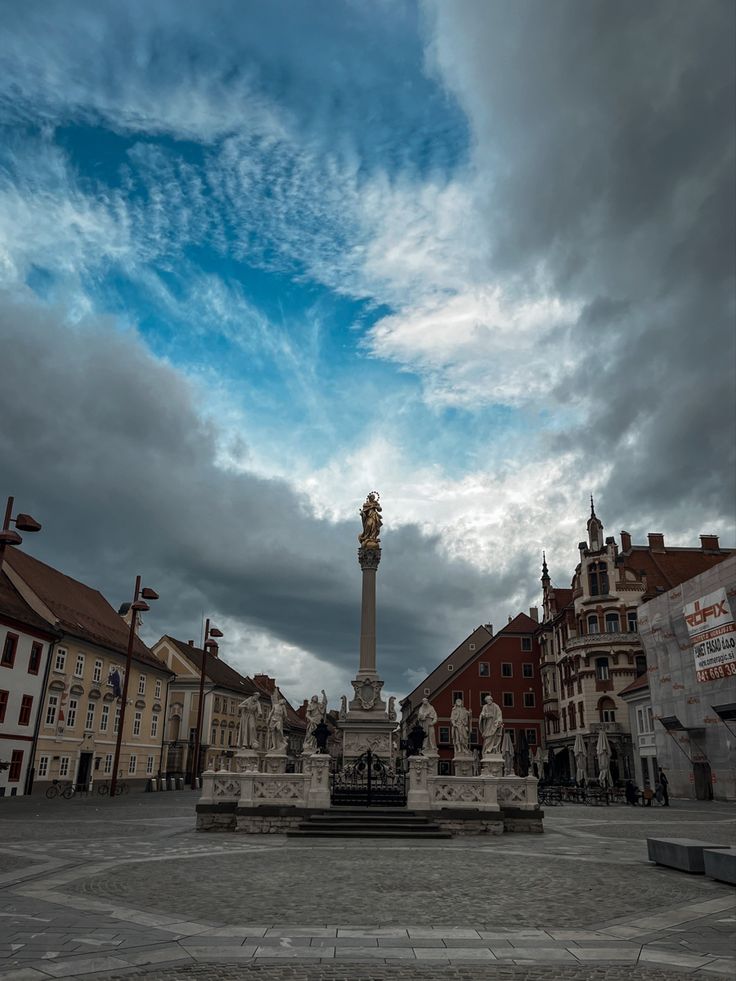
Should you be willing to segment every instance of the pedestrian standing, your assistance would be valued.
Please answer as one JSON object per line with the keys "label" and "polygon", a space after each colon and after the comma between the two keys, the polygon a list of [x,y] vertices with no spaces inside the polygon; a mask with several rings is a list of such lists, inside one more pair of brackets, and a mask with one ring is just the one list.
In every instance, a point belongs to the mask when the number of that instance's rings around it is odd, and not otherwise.
{"label": "pedestrian standing", "polygon": [[669,806],[668,784],[668,780],[662,768],[660,766],[659,770],[658,781],[661,786],[662,790],[662,794],[664,801],[664,806]]}

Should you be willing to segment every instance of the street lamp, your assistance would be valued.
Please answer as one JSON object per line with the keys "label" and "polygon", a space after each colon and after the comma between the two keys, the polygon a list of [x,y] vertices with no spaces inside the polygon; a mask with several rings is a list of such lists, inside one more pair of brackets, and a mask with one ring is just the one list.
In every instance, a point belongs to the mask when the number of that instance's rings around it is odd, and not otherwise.
{"label": "street lamp", "polygon": [[217,628],[209,624],[211,619],[207,618],[205,628],[204,640],[200,674],[200,683],[197,722],[191,780],[191,788],[196,790],[196,779],[198,774],[201,739],[201,730],[203,714],[203,709],[205,674],[206,659],[209,651],[216,651],[218,647],[217,642],[210,638],[221,638],[224,634]]}
{"label": "street lamp", "polygon": [[110,797],[114,797],[117,789],[118,771],[122,739],[124,728],[128,689],[131,669],[132,653],[135,636],[135,627],[138,614],[149,611],[150,607],[146,600],[156,601],[159,597],[155,590],[147,587],[141,588],[141,576],[136,577],[133,601],[129,607],[131,615],[126,659],[125,674],[121,699],[121,705],[110,791]]}
{"label": "street lamp", "polygon": [[[13,519],[12,512],[15,497],[9,496],[7,499],[2,531],[0,531],[0,570],[1,570],[7,545],[19,545],[23,542],[19,531],[28,532],[38,532],[42,526],[30,514],[20,513]],[[15,525],[15,530],[10,528],[11,523]]]}

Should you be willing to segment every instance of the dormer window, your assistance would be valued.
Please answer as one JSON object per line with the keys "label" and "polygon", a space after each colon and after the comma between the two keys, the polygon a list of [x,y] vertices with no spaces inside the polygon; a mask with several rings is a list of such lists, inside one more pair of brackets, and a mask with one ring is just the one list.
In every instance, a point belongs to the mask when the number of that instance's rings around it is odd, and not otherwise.
{"label": "dormer window", "polygon": [[608,570],[606,562],[595,562],[590,564],[589,569],[589,591],[592,596],[608,594],[609,590]]}

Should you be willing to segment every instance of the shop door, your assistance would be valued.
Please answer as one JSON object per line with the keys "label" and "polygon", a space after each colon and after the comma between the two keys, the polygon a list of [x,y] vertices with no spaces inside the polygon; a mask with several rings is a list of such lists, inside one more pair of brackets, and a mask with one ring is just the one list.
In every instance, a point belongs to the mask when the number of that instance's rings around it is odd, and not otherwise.
{"label": "shop door", "polygon": [[86,790],[89,784],[92,770],[93,753],[87,752],[83,752],[80,756],[76,788],[78,790]]}
{"label": "shop door", "polygon": [[693,768],[694,782],[696,799],[701,800],[713,800],[713,793],[711,775],[711,768],[709,762],[693,762]]}

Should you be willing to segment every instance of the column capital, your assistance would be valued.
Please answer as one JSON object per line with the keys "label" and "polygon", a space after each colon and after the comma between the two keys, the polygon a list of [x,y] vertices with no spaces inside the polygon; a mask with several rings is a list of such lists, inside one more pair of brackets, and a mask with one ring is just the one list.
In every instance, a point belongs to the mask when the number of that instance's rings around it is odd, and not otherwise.
{"label": "column capital", "polygon": [[376,571],[380,562],[381,552],[381,548],[359,547],[358,554],[359,563],[363,571]]}

